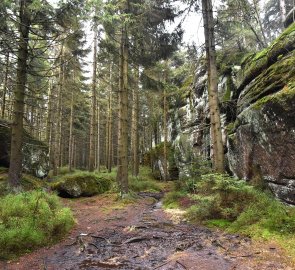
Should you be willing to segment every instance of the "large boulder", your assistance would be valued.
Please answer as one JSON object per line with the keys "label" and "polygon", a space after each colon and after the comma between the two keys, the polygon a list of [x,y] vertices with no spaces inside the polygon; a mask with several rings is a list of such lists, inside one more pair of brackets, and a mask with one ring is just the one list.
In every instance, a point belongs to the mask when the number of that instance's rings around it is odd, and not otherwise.
{"label": "large boulder", "polygon": [[[48,146],[44,143],[34,138],[30,135],[24,130],[23,156],[23,171],[38,177],[43,177],[47,175],[49,170],[49,165]],[[10,156],[10,151],[11,131],[10,124],[7,120],[0,119],[0,167],[9,167]]]}
{"label": "large boulder", "polygon": [[295,24],[292,24],[271,46],[263,51],[258,53],[250,58],[242,71],[245,75],[239,88],[239,95],[237,103],[237,120],[232,124],[228,140],[228,157],[231,170],[240,178],[248,180],[258,181],[269,186],[275,195],[284,201],[291,204],[295,204],[295,85]]}
{"label": "large boulder", "polygon": [[95,175],[94,173],[84,172],[80,172],[72,174],[63,176],[56,182],[52,183],[51,187],[58,192],[59,196],[64,197],[74,198],[83,197],[93,196],[94,195],[103,193],[107,191],[111,188],[112,183],[109,179]]}

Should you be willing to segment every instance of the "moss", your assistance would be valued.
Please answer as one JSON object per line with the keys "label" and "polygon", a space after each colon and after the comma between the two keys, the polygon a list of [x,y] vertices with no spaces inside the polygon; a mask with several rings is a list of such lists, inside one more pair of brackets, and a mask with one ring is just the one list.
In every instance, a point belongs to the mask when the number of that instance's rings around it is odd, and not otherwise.
{"label": "moss", "polygon": [[234,134],[237,128],[240,124],[240,123],[239,119],[237,119],[233,122],[229,123],[226,127],[227,135],[229,136],[233,134],[233,132]]}
{"label": "moss", "polygon": [[266,96],[259,100],[255,103],[252,106],[252,108],[256,110],[260,110],[264,105],[270,102],[280,103],[281,104],[285,107],[288,106],[288,100],[293,99],[295,98],[295,84],[294,82],[289,84],[283,88],[283,90],[271,95]]}
{"label": "moss", "polygon": [[56,182],[51,185],[53,189],[58,191],[61,196],[69,197],[92,196],[98,194],[104,193],[110,189],[112,184],[110,180],[106,178],[101,176],[97,176],[97,175],[93,173],[84,172],[74,173],[76,174],[65,175]]}
{"label": "moss", "polygon": [[226,102],[230,100],[231,98],[232,93],[236,92],[235,91],[235,86],[231,75],[229,75],[228,77],[227,75],[226,86],[226,90],[223,96],[223,102]]}
{"label": "moss", "polygon": [[48,245],[55,242],[64,236],[71,229],[74,224],[74,218],[69,208],[63,208],[56,195],[51,195],[47,193],[39,191],[34,191],[32,192],[26,192],[15,195],[15,194],[8,195],[0,199],[0,259],[6,259],[13,258],[26,252],[31,251],[39,247]]}
{"label": "moss", "polygon": [[240,75],[244,78],[243,79],[239,87],[240,92],[246,85],[263,72],[263,71],[285,55],[287,54],[295,48],[295,23],[294,23],[288,27],[269,47],[259,52],[252,56],[249,56],[245,62],[244,61],[244,66],[242,70]]}
{"label": "moss", "polygon": [[[30,191],[42,189],[47,187],[48,186],[46,182],[45,181],[31,175],[25,174],[23,174],[21,180],[21,189],[24,191]],[[0,196],[6,195],[9,193],[8,184],[8,174],[6,173],[2,173],[4,174],[0,174]]]}
{"label": "moss", "polygon": [[225,229],[229,227],[231,223],[231,222],[225,219],[213,219],[208,221],[207,220],[206,224],[208,227],[213,228],[220,228]]}
{"label": "moss", "polygon": [[[295,64],[295,51],[294,51],[263,71],[250,85],[241,95],[238,102],[238,107],[239,113],[246,107],[258,101],[254,108],[260,108],[260,105],[263,104],[274,97],[274,93],[278,92],[279,94],[281,91],[285,92],[286,88],[290,89],[294,88],[295,74],[295,69],[289,68]],[[280,94],[277,96],[280,97]]]}

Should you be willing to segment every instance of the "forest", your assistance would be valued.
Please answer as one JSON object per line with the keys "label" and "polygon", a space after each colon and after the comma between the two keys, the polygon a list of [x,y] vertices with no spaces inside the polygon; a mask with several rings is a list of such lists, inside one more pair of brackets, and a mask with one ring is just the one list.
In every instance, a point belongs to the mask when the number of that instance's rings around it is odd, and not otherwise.
{"label": "forest", "polygon": [[256,269],[295,270],[295,5],[293,0],[16,0],[1,0],[0,5],[0,270],[127,269],[192,269],[209,270]]}

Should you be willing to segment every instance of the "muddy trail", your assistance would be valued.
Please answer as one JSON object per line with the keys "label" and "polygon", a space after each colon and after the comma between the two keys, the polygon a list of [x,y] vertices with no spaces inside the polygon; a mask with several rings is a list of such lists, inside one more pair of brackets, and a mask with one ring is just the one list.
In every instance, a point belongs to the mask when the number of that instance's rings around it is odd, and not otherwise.
{"label": "muddy trail", "polygon": [[7,262],[0,264],[0,269],[16,270],[68,270],[83,269],[87,270],[98,269],[154,269],[163,270],[174,269],[227,270],[238,269],[258,269],[291,270],[295,268],[291,266],[290,258],[284,256],[281,250],[275,245],[257,243],[248,238],[237,235],[232,235],[210,230],[206,228],[189,224],[182,220],[181,212],[173,211],[167,212],[162,209],[160,200],[161,194],[141,193],[140,198],[134,203],[125,205],[113,199],[108,195],[65,202],[73,209],[78,223],[69,236],[60,243],[48,248],[43,248],[20,258],[17,262]]}

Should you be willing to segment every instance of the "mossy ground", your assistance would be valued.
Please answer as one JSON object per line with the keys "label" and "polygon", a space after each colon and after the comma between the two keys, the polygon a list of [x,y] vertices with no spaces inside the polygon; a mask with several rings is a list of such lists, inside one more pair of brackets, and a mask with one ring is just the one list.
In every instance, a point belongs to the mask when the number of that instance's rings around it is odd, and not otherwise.
{"label": "mossy ground", "polygon": [[295,256],[295,208],[287,206],[278,201],[269,193],[261,190],[249,185],[245,182],[223,175],[210,174],[208,175],[203,175],[201,180],[198,180],[195,184],[195,193],[187,192],[186,189],[179,190],[179,185],[177,190],[173,191],[165,196],[164,203],[169,208],[174,207],[179,208],[182,204],[184,196],[191,202],[186,209],[187,211],[186,218],[192,222],[201,223],[213,227],[223,229],[231,233],[241,233],[252,237],[255,239],[274,240],[287,251],[290,255]]}
{"label": "mossy ground", "polygon": [[0,198],[0,259],[4,259],[13,258],[25,253],[29,252],[39,247],[54,243],[61,238],[71,229],[74,224],[74,218],[69,208],[63,208],[57,196],[41,191],[33,191],[16,194],[10,194]]}
{"label": "mossy ground", "polygon": [[[25,191],[29,191],[47,188],[48,186],[45,180],[43,180],[28,174],[23,174],[21,180],[21,190]],[[8,169],[6,168],[0,168],[0,196],[3,196],[8,194],[9,193],[8,182],[7,184],[8,176]]]}

